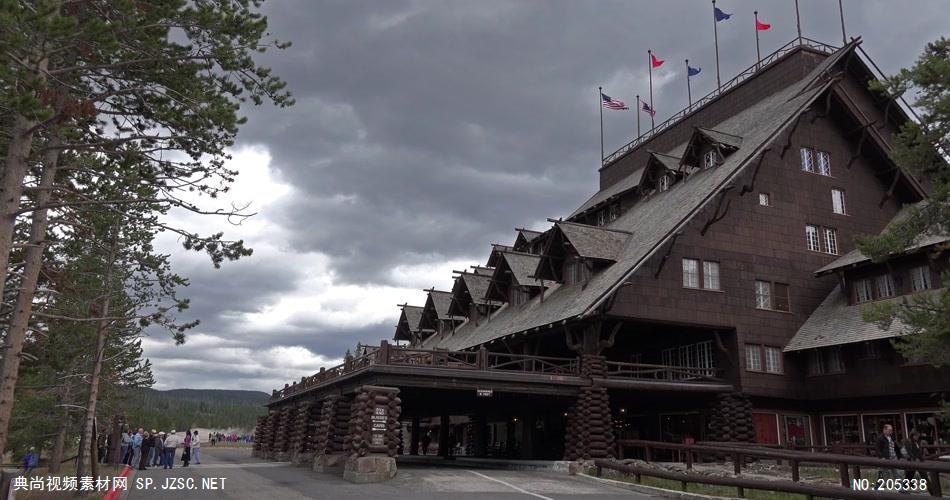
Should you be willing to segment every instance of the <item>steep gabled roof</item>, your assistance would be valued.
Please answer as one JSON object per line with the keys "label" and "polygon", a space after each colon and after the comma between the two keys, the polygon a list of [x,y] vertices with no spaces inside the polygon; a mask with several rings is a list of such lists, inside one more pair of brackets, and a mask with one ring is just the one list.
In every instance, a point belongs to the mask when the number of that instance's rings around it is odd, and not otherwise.
{"label": "steep gabled roof", "polygon": [[699,127],[695,127],[693,133],[688,142],[680,164],[695,167],[699,166],[699,152],[703,144],[710,144],[728,152],[736,151],[742,144],[742,137],[740,136],[708,128]]}
{"label": "steep gabled roof", "polygon": [[[641,200],[626,211],[607,227],[636,234],[626,241],[614,264],[593,275],[583,286],[554,284],[543,294],[518,307],[502,307],[491,319],[473,328],[464,328],[437,344],[440,348],[465,349],[520,332],[546,327],[565,320],[585,317],[595,311],[666,242],[685,227],[721,190],[731,187],[741,173],[822,94],[835,82],[822,78],[840,58],[841,53],[849,53],[857,46],[855,41],[824,60],[807,76],[768,96],[711,128],[721,132],[743,138],[741,146],[717,168],[698,171],[691,176],[689,181],[674,184],[669,190]],[[686,148],[683,143],[668,151],[673,155]],[[614,192],[613,186],[604,191]],[[592,200],[603,196],[595,195]]]}
{"label": "steep gabled roof", "polygon": [[494,269],[490,267],[472,266],[473,273],[479,275],[488,276],[490,277],[493,273]]}
{"label": "steep gabled roof", "polygon": [[631,236],[630,232],[602,227],[566,222],[560,222],[555,225],[562,233],[580,257],[614,262],[628,240]]}
{"label": "steep gabled roof", "polygon": [[667,154],[651,151],[650,154],[650,161],[655,162],[661,166],[668,170],[675,171],[679,169],[681,158]]}
{"label": "steep gabled roof", "polygon": [[401,305],[401,312],[394,336],[394,340],[412,340],[413,336],[419,332],[419,326],[422,315],[423,307],[407,305]]}
{"label": "steep gabled roof", "polygon": [[455,279],[452,292],[452,303],[449,310],[450,314],[456,316],[466,316],[468,312],[467,308],[469,303],[473,301],[477,304],[481,305],[493,303],[486,296],[491,280],[491,275],[471,273],[460,273]]}
{"label": "steep gabled roof", "polygon": [[501,257],[501,252],[511,251],[513,250],[511,246],[499,244],[492,244],[492,249],[488,258],[486,265],[487,268],[493,268],[497,267]]}
{"label": "steep gabled roof", "polygon": [[[901,321],[895,320],[886,331],[874,323],[864,321],[862,314],[865,304],[849,305],[848,296],[842,292],[840,286],[837,286],[813,312],[785,347],[783,352],[790,352],[883,339],[895,338],[908,333]],[[899,303],[907,297],[896,297],[874,303]],[[920,292],[929,294],[942,292],[943,289]]]}

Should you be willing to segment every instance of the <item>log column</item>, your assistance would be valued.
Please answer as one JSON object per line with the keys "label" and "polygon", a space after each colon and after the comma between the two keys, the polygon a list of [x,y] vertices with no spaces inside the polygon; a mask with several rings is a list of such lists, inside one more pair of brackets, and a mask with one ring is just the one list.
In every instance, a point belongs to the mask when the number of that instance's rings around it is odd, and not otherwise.
{"label": "log column", "polygon": [[267,422],[267,415],[258,416],[253,439],[252,457],[262,458],[262,440],[266,432]]}
{"label": "log column", "polygon": [[279,414],[274,447],[274,459],[280,461],[288,461],[290,457],[290,453],[292,426],[292,422],[293,418],[296,414],[296,406],[292,403],[288,403],[281,408]]}
{"label": "log column", "polygon": [[605,339],[601,335],[603,323],[599,321],[584,326],[579,340],[570,329],[566,330],[567,346],[579,354],[580,364],[580,376],[588,380],[589,384],[580,389],[576,402],[568,410],[565,440],[565,460],[589,460],[597,458],[611,458],[615,456],[615,442],[612,419],[607,388],[596,383],[605,379],[607,374],[606,357],[601,354],[605,348],[611,347],[622,323],[615,323]]}
{"label": "log column", "polygon": [[752,403],[746,394],[739,392],[719,394],[717,400],[712,409],[709,422],[710,434],[707,439],[712,441],[733,442],[755,442],[755,433],[752,416]]}
{"label": "log column", "polygon": [[366,385],[358,389],[351,408],[349,430],[349,456],[344,468],[344,479],[357,483],[377,482],[389,479],[395,476],[396,470],[395,456],[399,445],[399,436],[401,404],[397,388]]}
{"label": "log column", "polygon": [[290,461],[295,464],[311,463],[313,459],[313,448],[312,437],[315,421],[318,417],[319,408],[314,401],[304,401],[296,406],[293,424],[293,429],[290,447]]}
{"label": "log column", "polygon": [[316,423],[313,438],[315,457],[313,464],[313,470],[317,472],[327,472],[332,468],[341,466],[346,458],[345,445],[348,441],[348,432],[350,416],[350,401],[340,396],[334,395],[323,400],[320,404],[319,418]]}

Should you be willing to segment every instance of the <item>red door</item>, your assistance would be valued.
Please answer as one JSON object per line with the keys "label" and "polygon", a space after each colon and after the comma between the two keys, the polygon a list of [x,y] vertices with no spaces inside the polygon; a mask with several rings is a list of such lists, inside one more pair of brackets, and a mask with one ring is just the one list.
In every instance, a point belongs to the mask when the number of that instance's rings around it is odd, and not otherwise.
{"label": "red door", "polygon": [[753,413],[752,415],[756,438],[756,442],[762,444],[779,444],[778,435],[778,431],[776,414],[772,413]]}

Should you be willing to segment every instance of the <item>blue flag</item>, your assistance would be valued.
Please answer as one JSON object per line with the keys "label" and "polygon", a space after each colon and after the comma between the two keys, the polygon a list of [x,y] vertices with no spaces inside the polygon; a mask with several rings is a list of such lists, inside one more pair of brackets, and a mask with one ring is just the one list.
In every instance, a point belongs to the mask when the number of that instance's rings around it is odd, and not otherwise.
{"label": "blue flag", "polygon": [[716,7],[714,9],[714,13],[715,21],[719,22],[720,21],[728,20],[731,16],[733,14],[728,14],[723,11],[720,8]]}
{"label": "blue flag", "polygon": [[690,77],[699,75],[701,71],[701,68],[694,68],[690,66],[687,66],[688,70],[688,76],[691,76]]}

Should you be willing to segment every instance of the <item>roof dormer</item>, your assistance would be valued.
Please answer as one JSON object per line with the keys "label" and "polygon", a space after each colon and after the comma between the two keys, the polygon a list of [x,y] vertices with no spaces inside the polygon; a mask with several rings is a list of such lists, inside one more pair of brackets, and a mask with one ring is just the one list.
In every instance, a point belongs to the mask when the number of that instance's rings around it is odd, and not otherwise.
{"label": "roof dormer", "polygon": [[713,168],[722,163],[727,157],[742,145],[742,137],[706,128],[696,127],[686,147],[679,165],[680,170],[689,175],[690,170],[699,169],[703,170]]}
{"label": "roof dormer", "polygon": [[420,339],[419,332],[419,326],[422,315],[423,307],[417,306],[413,306],[406,304],[399,305],[401,309],[400,317],[397,323],[396,330],[393,339],[396,341],[403,341],[416,342]]}
{"label": "roof dormer", "polygon": [[453,316],[464,316],[471,320],[486,315],[501,305],[488,299],[486,295],[491,282],[491,274],[486,274],[485,271],[492,271],[485,268],[476,267],[473,272],[459,272],[455,279],[452,292],[452,301],[449,307],[449,314]]}
{"label": "roof dormer", "polygon": [[569,279],[581,276],[589,276],[591,272],[616,262],[621,251],[631,235],[629,232],[563,221],[557,221],[533,275],[538,278],[561,282],[570,282],[585,281],[581,279]]}
{"label": "roof dormer", "polygon": [[[500,257],[491,279],[491,283],[486,293],[486,299],[517,304],[535,295],[548,285],[543,281],[534,277],[534,273],[542,256],[512,251],[500,252]],[[517,292],[524,292],[528,297],[513,297]]]}
{"label": "roof dormer", "polygon": [[464,321],[464,317],[452,315],[449,310],[452,302],[452,292],[442,291],[433,289],[427,290],[428,294],[425,306],[423,308],[419,325],[420,335],[423,338],[435,333],[442,335],[454,329],[455,326]]}
{"label": "roof dormer", "polygon": [[640,190],[645,193],[666,191],[677,181],[681,179],[683,176],[679,168],[680,162],[680,158],[662,153],[654,152],[650,152],[640,185]]}
{"label": "roof dormer", "polygon": [[543,245],[544,236],[544,232],[518,228],[516,239],[512,248],[516,251],[535,254],[539,254]]}

